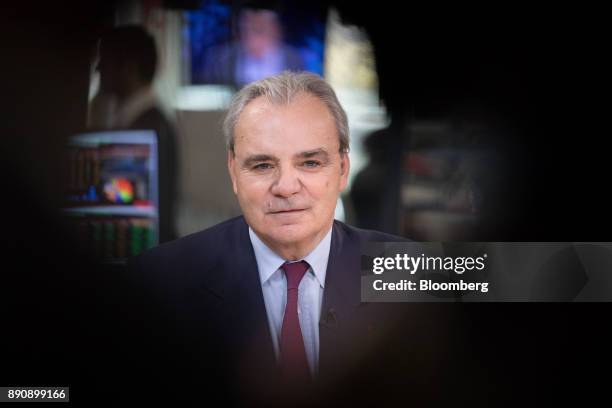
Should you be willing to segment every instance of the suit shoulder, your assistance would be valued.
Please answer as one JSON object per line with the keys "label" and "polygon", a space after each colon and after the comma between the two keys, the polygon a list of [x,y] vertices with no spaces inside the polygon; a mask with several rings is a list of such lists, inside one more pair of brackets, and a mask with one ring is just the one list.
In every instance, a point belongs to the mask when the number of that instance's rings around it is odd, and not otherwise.
{"label": "suit shoulder", "polygon": [[134,121],[131,126],[133,128],[143,128],[166,127],[171,128],[171,123],[169,119],[163,111],[157,106],[152,106],[146,110],[140,113],[140,114]]}
{"label": "suit shoulder", "polygon": [[131,262],[133,264],[143,264],[156,265],[160,266],[170,262],[175,265],[190,262],[196,257],[206,263],[213,263],[216,258],[223,254],[233,241],[235,241],[241,230],[247,227],[243,217],[239,216],[223,222],[209,228],[186,236],[170,242],[165,243],[153,248],[134,258]]}

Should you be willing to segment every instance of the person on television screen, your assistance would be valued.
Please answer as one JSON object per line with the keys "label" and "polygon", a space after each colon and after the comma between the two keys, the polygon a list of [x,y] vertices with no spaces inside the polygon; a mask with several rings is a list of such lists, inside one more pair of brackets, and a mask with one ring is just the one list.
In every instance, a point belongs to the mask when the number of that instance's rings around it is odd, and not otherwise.
{"label": "person on television screen", "polygon": [[301,70],[305,68],[305,64],[298,50],[286,43],[283,39],[283,30],[278,13],[270,9],[247,7],[240,11],[238,18],[238,37],[236,41],[212,47],[208,52],[204,54],[203,69],[199,76],[196,72],[196,77],[203,82],[234,85],[239,87],[251,82],[279,73],[285,70]]}

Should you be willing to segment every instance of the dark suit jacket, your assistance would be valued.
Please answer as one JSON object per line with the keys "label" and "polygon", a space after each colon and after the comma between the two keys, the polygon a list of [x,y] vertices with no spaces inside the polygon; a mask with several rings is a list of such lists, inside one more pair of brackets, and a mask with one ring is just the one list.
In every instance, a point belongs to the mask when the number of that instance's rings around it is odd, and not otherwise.
{"label": "dark suit jacket", "polygon": [[[248,233],[248,227],[243,217],[237,217],[206,230],[160,246],[132,260],[129,267],[136,286],[147,285],[140,297],[153,301],[154,322],[162,315],[172,339],[165,352],[169,352],[173,372],[180,373],[182,384],[190,383],[199,386],[215,384],[214,391],[231,388],[233,395],[240,395],[245,399],[278,397],[277,381],[278,375],[255,256]],[[372,308],[360,303],[360,260],[361,246],[368,241],[397,241],[403,239],[382,233],[354,228],[338,221],[334,221],[321,316],[320,331],[320,374],[316,384],[324,389],[345,375],[359,362],[359,357],[380,333],[380,317]],[[161,349],[157,348],[155,360],[158,362]],[[169,337],[167,332],[159,335]]]}

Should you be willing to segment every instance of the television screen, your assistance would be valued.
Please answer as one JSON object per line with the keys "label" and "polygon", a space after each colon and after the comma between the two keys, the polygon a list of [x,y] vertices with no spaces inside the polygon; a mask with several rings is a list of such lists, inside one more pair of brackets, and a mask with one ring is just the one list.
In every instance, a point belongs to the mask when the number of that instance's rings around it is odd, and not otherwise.
{"label": "television screen", "polygon": [[279,9],[252,4],[236,8],[219,1],[204,1],[197,10],[186,13],[188,23],[185,34],[189,43],[188,51],[192,84],[222,84],[240,87],[247,83],[287,70],[306,70],[322,75],[325,34],[325,13],[315,9],[293,8]]}
{"label": "television screen", "polygon": [[159,235],[158,228],[158,167],[156,134],[152,131],[106,131],[80,134],[71,138],[67,150],[67,156],[69,172],[66,194],[65,213],[68,217],[68,225],[72,228],[87,252],[100,260],[124,262],[127,257],[135,255],[157,244]]}

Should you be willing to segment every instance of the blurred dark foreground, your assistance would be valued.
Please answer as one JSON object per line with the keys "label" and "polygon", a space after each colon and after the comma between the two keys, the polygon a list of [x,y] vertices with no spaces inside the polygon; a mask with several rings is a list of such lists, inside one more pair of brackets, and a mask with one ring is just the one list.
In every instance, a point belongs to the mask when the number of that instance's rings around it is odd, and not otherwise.
{"label": "blurred dark foreground", "polygon": [[[234,392],[235,384],[220,374],[225,365],[212,350],[209,366],[193,368],[179,347],[173,323],[120,267],[101,266],[79,253],[75,239],[64,231],[55,209],[59,208],[60,164],[55,161],[67,135],[74,134],[83,124],[73,118],[85,118],[88,82],[89,46],[102,17],[112,14],[112,7],[102,1],[83,4],[5,4],[2,19],[3,80],[6,84],[2,109],[3,265],[0,297],[2,301],[2,360],[0,364],[1,386],[70,385],[72,403],[78,406],[136,401],[236,405],[272,405],[275,400],[252,400]],[[419,108],[432,112],[476,84],[464,80],[483,62],[492,61],[495,88],[474,87],[476,97],[489,96],[520,136],[510,142],[516,166],[512,184],[498,198],[502,227],[489,235],[495,240],[606,241],[611,223],[606,188],[609,161],[600,94],[605,93],[598,56],[603,52],[598,16],[572,10],[498,10],[481,19],[468,11],[442,20],[420,9],[402,15],[392,5],[351,7],[339,1],[339,9],[347,19],[369,28],[377,56],[381,90],[394,119]],[[291,405],[423,405],[431,403],[481,406],[550,404],[563,401],[584,404],[603,390],[610,361],[609,304],[512,304],[408,304],[388,306],[405,319],[391,329],[347,377]],[[451,50],[474,53],[472,64],[453,66]],[[420,62],[407,71],[391,57],[411,53]],[[527,72],[528,76],[519,89],[514,84],[515,72]],[[405,33],[409,41],[397,41],[398,32],[411,29],[412,23],[421,29]],[[485,43],[472,41],[476,38],[487,38]],[[514,59],[517,54],[534,58]]]}

